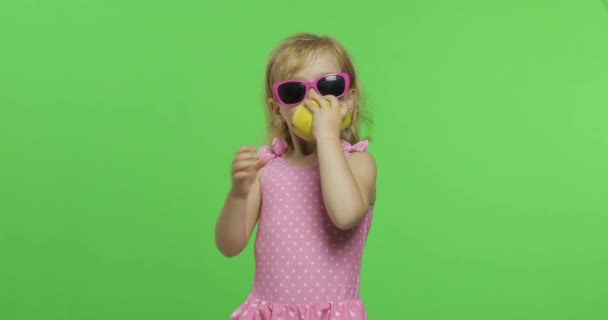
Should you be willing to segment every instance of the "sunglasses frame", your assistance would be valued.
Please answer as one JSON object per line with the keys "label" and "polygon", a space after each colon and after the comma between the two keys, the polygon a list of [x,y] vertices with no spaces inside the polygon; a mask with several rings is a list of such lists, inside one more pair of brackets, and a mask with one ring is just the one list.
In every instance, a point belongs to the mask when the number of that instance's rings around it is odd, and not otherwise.
{"label": "sunglasses frame", "polygon": [[[279,103],[283,106],[287,107],[291,107],[296,106],[300,104],[307,98],[308,94],[310,88],[313,88],[319,95],[323,95],[319,91],[317,84],[321,80],[327,77],[332,76],[341,76],[344,80],[345,84],[345,88],[343,93],[336,98],[340,98],[344,96],[350,89],[350,77],[348,73],[342,72],[337,73],[331,73],[323,75],[311,81],[295,80],[286,80],[275,83],[272,87],[273,98]],[[280,86],[286,83],[291,83],[293,82],[303,84],[305,87],[305,92],[304,96],[302,100],[295,103],[288,104],[283,102],[279,95],[278,91]]]}

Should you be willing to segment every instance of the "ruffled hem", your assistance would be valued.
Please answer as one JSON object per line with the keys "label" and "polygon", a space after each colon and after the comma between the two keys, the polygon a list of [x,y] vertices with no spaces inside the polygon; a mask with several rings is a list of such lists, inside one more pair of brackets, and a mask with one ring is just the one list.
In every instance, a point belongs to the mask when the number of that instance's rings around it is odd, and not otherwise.
{"label": "ruffled hem", "polygon": [[346,300],[335,302],[327,302],[304,304],[289,304],[275,303],[262,300],[249,295],[244,303],[235,310],[231,315],[230,320],[332,320],[336,319],[363,320],[367,320],[366,312],[360,299]]}

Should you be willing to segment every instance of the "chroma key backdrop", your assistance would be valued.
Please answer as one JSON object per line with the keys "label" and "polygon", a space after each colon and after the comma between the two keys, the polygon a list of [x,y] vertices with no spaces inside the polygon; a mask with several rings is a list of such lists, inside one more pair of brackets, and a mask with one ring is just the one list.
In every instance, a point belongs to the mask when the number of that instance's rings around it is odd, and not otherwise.
{"label": "chroma key backdrop", "polygon": [[463,320],[608,320],[608,8],[603,0],[441,0],[315,1],[65,0],[43,1],[0,1],[0,320],[190,320],[227,319],[250,291],[254,273],[253,236],[244,251],[234,258],[223,257],[214,245],[214,226],[230,184],[230,163],[239,145],[264,145],[263,71],[271,49],[283,38],[302,31],[333,36],[343,43],[355,59],[372,124],[363,129],[372,136],[369,150],[378,163],[377,201],[361,269],[361,295],[370,319]]}

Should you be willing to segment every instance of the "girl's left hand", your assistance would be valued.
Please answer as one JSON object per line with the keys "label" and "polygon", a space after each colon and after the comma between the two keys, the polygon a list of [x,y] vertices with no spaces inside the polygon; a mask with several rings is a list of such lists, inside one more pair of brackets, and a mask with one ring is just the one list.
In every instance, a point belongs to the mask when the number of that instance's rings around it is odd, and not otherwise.
{"label": "girl's left hand", "polygon": [[[313,136],[316,140],[328,138],[333,139],[340,139],[342,128],[342,121],[349,111],[349,108],[346,102],[340,100],[336,97],[332,95],[321,96],[312,89],[304,103],[307,108],[313,113],[313,126],[312,130]],[[320,105],[317,106],[309,100],[314,100]]]}

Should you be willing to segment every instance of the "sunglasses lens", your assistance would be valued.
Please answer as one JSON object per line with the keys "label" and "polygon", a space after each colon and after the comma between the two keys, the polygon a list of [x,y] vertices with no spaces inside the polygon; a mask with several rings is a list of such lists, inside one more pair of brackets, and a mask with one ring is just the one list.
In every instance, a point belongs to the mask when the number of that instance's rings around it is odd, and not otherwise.
{"label": "sunglasses lens", "polygon": [[332,75],[324,78],[318,81],[317,86],[321,95],[327,95],[340,96],[345,93],[346,89],[345,84],[346,86],[345,80],[342,76],[338,75]]}
{"label": "sunglasses lens", "polygon": [[278,87],[278,93],[279,97],[284,104],[290,104],[297,103],[303,100],[306,92],[306,88],[304,84],[296,82],[288,82],[283,84]]}

